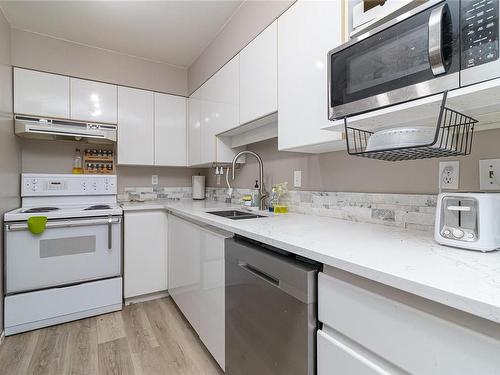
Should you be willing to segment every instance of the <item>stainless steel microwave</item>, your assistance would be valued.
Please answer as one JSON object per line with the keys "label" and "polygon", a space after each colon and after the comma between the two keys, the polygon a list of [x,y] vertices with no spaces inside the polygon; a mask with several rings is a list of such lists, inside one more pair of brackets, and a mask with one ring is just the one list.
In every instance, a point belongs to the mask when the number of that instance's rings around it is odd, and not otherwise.
{"label": "stainless steel microwave", "polygon": [[328,52],[328,83],[329,119],[332,120],[361,113],[491,79],[500,77],[499,42],[499,0],[431,0],[408,12]]}

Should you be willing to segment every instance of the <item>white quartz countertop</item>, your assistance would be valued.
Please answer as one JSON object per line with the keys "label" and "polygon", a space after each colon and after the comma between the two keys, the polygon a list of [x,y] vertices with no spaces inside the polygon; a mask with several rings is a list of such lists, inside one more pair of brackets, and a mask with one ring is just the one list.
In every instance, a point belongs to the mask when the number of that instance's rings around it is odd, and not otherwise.
{"label": "white quartz countertop", "polygon": [[234,205],[211,201],[203,201],[182,200],[180,201],[159,201],[140,203],[123,203],[124,211],[152,209],[166,209],[172,213],[258,241],[408,292],[496,322],[500,322],[500,251],[485,253],[457,249],[439,245],[434,241],[432,232],[410,230],[374,224],[360,223],[317,216],[291,213],[277,215],[266,213],[270,217],[244,220],[233,220],[212,215],[208,211],[232,208]]}

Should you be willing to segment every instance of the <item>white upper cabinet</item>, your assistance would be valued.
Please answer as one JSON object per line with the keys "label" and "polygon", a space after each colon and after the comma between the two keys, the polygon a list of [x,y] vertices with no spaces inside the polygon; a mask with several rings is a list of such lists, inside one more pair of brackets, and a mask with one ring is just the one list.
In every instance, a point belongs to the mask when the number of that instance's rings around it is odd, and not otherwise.
{"label": "white upper cabinet", "polygon": [[340,45],[342,41],[342,1],[303,1],[299,0],[286,11],[278,20],[278,89],[279,93],[278,102],[278,142],[280,150],[315,152],[333,151],[345,147],[340,133],[325,131],[320,128],[330,124],[327,115],[327,53],[332,49]]}
{"label": "white upper cabinet", "polygon": [[236,56],[220,69],[209,81],[210,85],[209,90],[206,95],[206,99],[213,103],[213,111],[210,115],[212,120],[214,132],[218,134],[239,126],[239,56]]}
{"label": "white upper cabinet", "polygon": [[184,97],[158,93],[154,93],[154,135],[155,165],[162,166],[187,166],[187,132],[186,128],[187,122],[186,116],[187,108],[187,99]]}
{"label": "white upper cabinet", "polygon": [[70,93],[71,103],[71,119],[85,121],[108,123],[117,124],[117,86],[98,82],[73,78],[70,78],[70,85],[71,89]]}
{"label": "white upper cabinet", "polygon": [[[277,20],[269,26],[251,42],[240,52],[240,96],[239,100],[240,104],[240,124],[244,124],[277,111],[277,61],[278,57],[277,34]],[[298,30],[297,33],[305,32],[307,35],[307,28],[315,26],[313,25],[307,25],[304,30]],[[316,40],[309,40],[309,44],[315,44]],[[295,59],[299,53],[296,50]],[[330,20],[330,22],[335,22],[335,20]]]}
{"label": "white upper cabinet", "polygon": [[201,99],[194,96],[190,96],[188,103],[188,165],[193,166],[201,164]]}
{"label": "white upper cabinet", "polygon": [[216,104],[212,99],[216,90],[214,80],[210,79],[200,88],[201,104],[201,164],[205,165],[210,164],[215,161],[216,144],[216,140],[215,136],[216,132]]}
{"label": "white upper cabinet", "polygon": [[189,97],[188,104],[188,165],[191,166],[202,165],[202,152],[201,148],[202,144],[202,99],[201,95],[203,90],[203,85]]}
{"label": "white upper cabinet", "polygon": [[14,68],[14,113],[20,114],[67,119],[70,117],[70,81],[69,77],[30,70]]}
{"label": "white upper cabinet", "polygon": [[213,76],[189,97],[188,144],[188,162],[189,166],[198,165],[209,165],[215,162],[231,162],[237,151],[232,149],[230,145],[216,135],[239,126],[239,56],[236,56],[225,65]]}
{"label": "white upper cabinet", "polygon": [[149,91],[142,90],[123,87],[118,87],[118,164],[139,165],[154,165],[154,93]]}

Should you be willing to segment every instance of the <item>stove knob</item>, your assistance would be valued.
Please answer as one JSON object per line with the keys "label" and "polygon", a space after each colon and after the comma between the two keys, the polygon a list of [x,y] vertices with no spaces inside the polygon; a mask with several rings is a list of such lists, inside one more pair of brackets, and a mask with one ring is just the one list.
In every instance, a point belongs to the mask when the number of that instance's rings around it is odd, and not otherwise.
{"label": "stove knob", "polygon": [[460,239],[464,236],[464,232],[460,229],[453,229],[453,233],[452,231],[454,237]]}

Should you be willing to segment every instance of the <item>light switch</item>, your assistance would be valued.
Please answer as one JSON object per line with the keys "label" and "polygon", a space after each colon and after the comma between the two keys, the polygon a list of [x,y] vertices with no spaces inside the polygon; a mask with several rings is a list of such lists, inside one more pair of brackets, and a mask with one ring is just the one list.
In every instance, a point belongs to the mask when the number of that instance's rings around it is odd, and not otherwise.
{"label": "light switch", "polygon": [[500,159],[489,159],[485,160],[479,160],[480,180],[480,190],[500,190]]}
{"label": "light switch", "polygon": [[301,187],[301,171],[294,171],[294,187]]}
{"label": "light switch", "polygon": [[159,184],[159,180],[158,175],[152,175],[152,179],[151,181],[152,185],[157,185]]}

